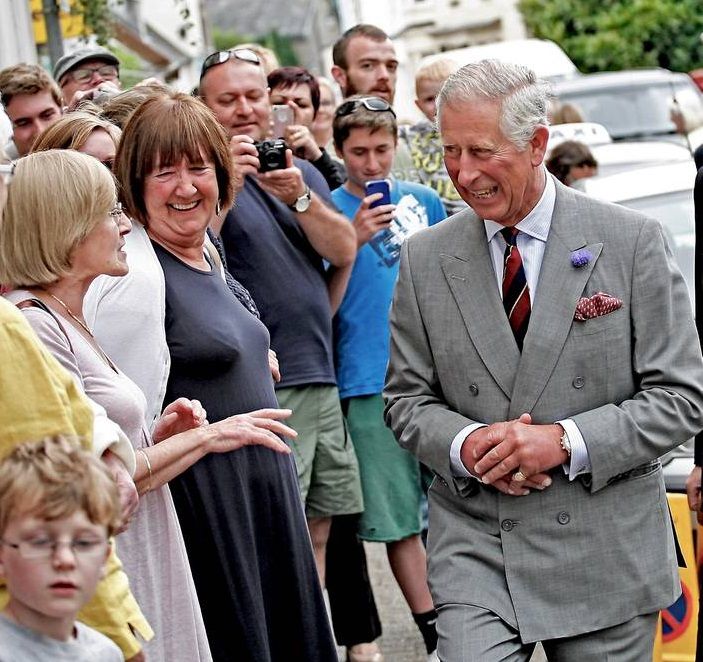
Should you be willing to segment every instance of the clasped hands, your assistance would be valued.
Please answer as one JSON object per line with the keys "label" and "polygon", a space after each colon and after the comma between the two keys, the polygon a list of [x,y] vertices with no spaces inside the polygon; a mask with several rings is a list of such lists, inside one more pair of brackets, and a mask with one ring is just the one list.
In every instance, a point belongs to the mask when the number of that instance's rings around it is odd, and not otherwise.
{"label": "clasped hands", "polygon": [[503,493],[518,496],[528,495],[531,489],[543,490],[553,482],[547,472],[567,461],[568,455],[561,446],[560,439],[564,430],[559,424],[541,425],[533,424],[530,414],[524,413],[518,419],[495,423],[475,430],[467,436],[461,448],[460,457],[467,470],[485,484],[491,485]]}

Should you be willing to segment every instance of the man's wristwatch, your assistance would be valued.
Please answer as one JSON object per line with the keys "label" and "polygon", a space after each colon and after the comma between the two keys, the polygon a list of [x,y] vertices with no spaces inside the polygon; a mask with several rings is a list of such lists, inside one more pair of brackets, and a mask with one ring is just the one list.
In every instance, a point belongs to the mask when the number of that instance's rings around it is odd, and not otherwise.
{"label": "man's wristwatch", "polygon": [[560,444],[562,449],[566,452],[568,457],[571,458],[571,442],[565,429],[560,439]]}
{"label": "man's wristwatch", "polygon": [[293,204],[288,205],[290,209],[296,212],[301,213],[307,211],[311,203],[311,193],[310,188],[306,185],[305,192],[301,196],[297,198]]}

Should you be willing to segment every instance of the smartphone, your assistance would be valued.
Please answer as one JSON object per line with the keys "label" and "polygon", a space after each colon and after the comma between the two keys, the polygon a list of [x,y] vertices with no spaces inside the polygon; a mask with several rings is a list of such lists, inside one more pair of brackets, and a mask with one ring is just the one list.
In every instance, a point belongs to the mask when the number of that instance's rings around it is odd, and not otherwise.
{"label": "smartphone", "polygon": [[273,138],[284,138],[288,126],[294,123],[294,111],[289,105],[272,105]]}
{"label": "smartphone", "polygon": [[387,179],[380,180],[371,180],[365,183],[365,192],[367,196],[377,193],[382,193],[383,197],[371,203],[370,208],[374,208],[383,205],[391,204],[390,189],[391,182]]}

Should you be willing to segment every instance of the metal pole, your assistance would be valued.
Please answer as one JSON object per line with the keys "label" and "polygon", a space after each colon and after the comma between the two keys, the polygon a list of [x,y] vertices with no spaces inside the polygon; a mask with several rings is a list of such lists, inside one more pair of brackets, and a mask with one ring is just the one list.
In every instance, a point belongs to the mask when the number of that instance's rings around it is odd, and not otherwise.
{"label": "metal pole", "polygon": [[45,21],[47,36],[47,41],[52,68],[58,60],[63,54],[63,42],[59,17],[59,13],[58,0],[42,0],[42,10]]}

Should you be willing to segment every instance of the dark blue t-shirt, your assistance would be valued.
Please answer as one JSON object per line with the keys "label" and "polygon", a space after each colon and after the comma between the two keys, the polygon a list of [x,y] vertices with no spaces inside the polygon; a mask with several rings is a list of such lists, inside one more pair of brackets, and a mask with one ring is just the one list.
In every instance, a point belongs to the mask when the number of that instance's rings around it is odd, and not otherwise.
{"label": "dark blue t-shirt", "polygon": [[[278,388],[311,384],[335,384],[332,348],[331,314],[322,258],[311,245],[296,219],[296,214],[282,202],[261,189],[254,177],[247,176],[243,188],[238,194],[234,205],[227,215],[221,231],[221,237],[226,253],[229,270],[250,292],[271,335],[271,348],[277,352],[282,378]],[[321,174],[309,163],[295,159],[296,166],[301,169],[305,183],[333,209],[329,189]]]}

